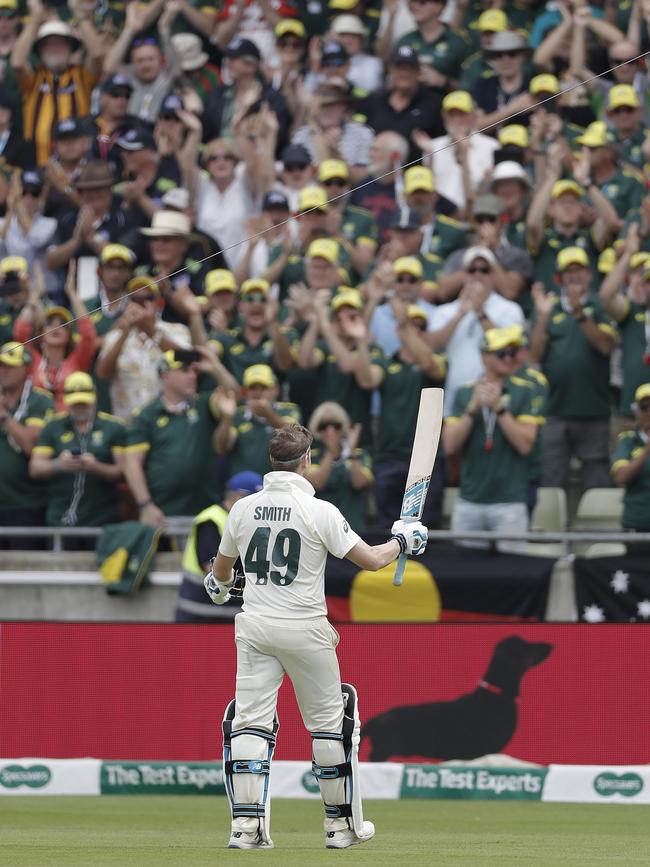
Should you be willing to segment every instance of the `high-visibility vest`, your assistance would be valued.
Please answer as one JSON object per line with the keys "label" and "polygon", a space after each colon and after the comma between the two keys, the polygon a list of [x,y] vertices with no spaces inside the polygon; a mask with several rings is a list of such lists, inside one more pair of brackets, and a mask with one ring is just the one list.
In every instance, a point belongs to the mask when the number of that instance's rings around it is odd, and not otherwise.
{"label": "high-visibility vest", "polygon": [[204,573],[204,569],[199,560],[196,548],[197,531],[198,526],[208,521],[212,521],[217,527],[222,537],[228,515],[225,509],[218,505],[212,505],[200,512],[193,521],[190,532],[184,551],[182,561],[182,566],[183,572],[199,578],[202,583]]}

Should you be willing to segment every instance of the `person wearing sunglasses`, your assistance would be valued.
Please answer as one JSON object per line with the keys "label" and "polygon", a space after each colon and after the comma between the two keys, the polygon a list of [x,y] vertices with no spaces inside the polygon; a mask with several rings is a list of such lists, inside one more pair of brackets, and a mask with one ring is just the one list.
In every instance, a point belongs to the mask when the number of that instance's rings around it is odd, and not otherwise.
{"label": "person wearing sunglasses", "polygon": [[[55,219],[44,216],[44,181],[43,172],[32,169],[23,171],[21,176],[17,171],[10,182],[7,198],[7,209],[4,217],[0,219],[0,251],[6,256],[20,256],[25,258],[31,272],[36,261],[43,263],[46,248],[55,235],[57,224]],[[54,290],[57,282],[51,278],[48,286],[46,275],[46,287]]]}
{"label": "person wearing sunglasses", "polygon": [[227,330],[211,330],[209,334],[210,345],[214,348],[227,369],[238,383],[242,383],[247,369],[256,365],[270,366],[277,371],[284,371],[294,364],[291,348],[292,333],[281,326],[278,319],[279,307],[278,302],[272,297],[269,282],[260,278],[251,278],[241,283],[238,306],[239,324]]}
{"label": "person wearing sunglasses", "polygon": [[[532,258],[521,247],[511,243],[506,236],[501,220],[503,212],[503,205],[499,197],[490,193],[476,197],[472,208],[470,244],[454,252],[446,259],[438,283],[437,298],[446,300],[455,298],[465,282],[464,256],[470,246],[478,246],[491,250],[495,258],[493,273],[496,291],[505,298],[523,303],[525,299],[519,300],[533,274]],[[532,303],[528,300],[528,310],[532,309]]]}
{"label": "person wearing sunglasses", "polygon": [[445,387],[445,416],[451,411],[456,391],[462,384],[476,379],[481,375],[483,368],[480,347],[484,331],[494,327],[502,328],[516,324],[523,325],[524,317],[520,305],[503,297],[496,289],[495,269],[498,262],[493,251],[486,247],[472,246],[465,251],[462,261],[464,273],[463,285],[456,300],[440,305],[435,309],[427,338],[433,351],[447,353],[448,370]]}
{"label": "person wearing sunglasses", "polygon": [[222,390],[216,394],[215,406],[219,413],[219,422],[214,435],[214,448],[218,455],[230,455],[230,471],[234,474],[248,470],[263,476],[271,470],[268,452],[268,445],[275,430],[295,423],[300,423],[301,415],[299,407],[294,403],[278,401],[279,392],[277,378],[271,367],[266,364],[255,364],[245,369],[242,379],[243,403],[237,403],[237,390]]}
{"label": "person wearing sunglasses", "polygon": [[493,71],[492,75],[478,79],[471,90],[477,109],[477,122],[480,127],[490,127],[508,119],[512,115],[519,113],[515,122],[528,126],[528,116],[524,113],[534,105],[534,100],[529,92],[529,83],[533,70],[528,61],[530,51],[526,39],[518,33],[506,30],[495,34],[489,46],[485,51],[486,60]]}
{"label": "person wearing sunglasses", "polygon": [[[650,382],[646,382],[637,388],[634,395],[633,409],[635,416],[635,430],[623,432],[618,436],[611,470],[615,485],[624,488],[622,525],[625,530],[650,532]],[[647,542],[640,551],[639,546],[632,543],[627,546],[628,553],[648,553],[649,547]]]}
{"label": "person wearing sunglasses", "polygon": [[604,309],[601,300],[591,292],[593,275],[587,253],[582,247],[569,247],[559,251],[556,261],[559,294],[546,292],[542,283],[534,283],[532,291],[535,307],[534,322],[530,339],[531,356],[548,379],[550,387],[547,422],[542,435],[543,459],[542,485],[567,487],[571,457],[581,460],[581,490],[610,486],[609,461],[610,417],[610,357],[619,337],[618,329]]}
{"label": "person wearing sunglasses", "polygon": [[368,450],[358,447],[361,425],[351,425],[348,414],[341,405],[333,401],[326,401],[319,405],[310,417],[308,427],[314,437],[312,448],[311,464],[305,476],[312,484],[318,498],[334,504],[346,517],[353,530],[363,533],[367,524],[367,491],[373,485],[372,461]]}
{"label": "person wearing sunglasses", "polygon": [[[519,351],[510,328],[489,328],[481,338],[480,349],[484,373],[477,381],[462,386],[455,392],[452,413],[446,418],[442,434],[445,455],[462,455],[459,496],[455,504],[451,520],[451,532],[476,531],[490,531],[498,535],[515,535],[527,532],[528,459],[544,420],[535,401],[536,392],[530,382],[509,376],[509,366]],[[504,541],[496,543],[498,550],[516,553],[525,550],[526,542]],[[461,541],[465,546],[487,548],[489,543]]]}
{"label": "person wearing sunglasses", "polygon": [[648,131],[642,119],[643,112],[639,96],[631,84],[620,83],[611,87],[607,96],[605,116],[612,130],[622,160],[642,170],[647,160],[646,154],[648,138]]}

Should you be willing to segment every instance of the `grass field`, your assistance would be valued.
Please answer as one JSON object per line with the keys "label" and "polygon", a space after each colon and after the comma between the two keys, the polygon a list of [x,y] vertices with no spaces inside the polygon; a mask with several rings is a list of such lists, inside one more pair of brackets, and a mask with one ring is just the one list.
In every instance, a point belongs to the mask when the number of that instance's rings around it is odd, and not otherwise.
{"label": "grass field", "polygon": [[273,865],[310,867],[345,860],[350,864],[399,867],[414,865],[449,865],[453,867],[484,867],[512,865],[527,867],[593,867],[597,865],[650,865],[650,807],[637,806],[433,801],[366,801],[366,815],[378,826],[375,840],[340,852],[323,849],[322,810],[319,801],[275,800],[272,833],[276,848],[272,851],[246,852],[225,849],[229,828],[226,799],[193,796],[7,797],[0,798],[0,864],[10,867],[137,867],[209,867],[252,861]]}

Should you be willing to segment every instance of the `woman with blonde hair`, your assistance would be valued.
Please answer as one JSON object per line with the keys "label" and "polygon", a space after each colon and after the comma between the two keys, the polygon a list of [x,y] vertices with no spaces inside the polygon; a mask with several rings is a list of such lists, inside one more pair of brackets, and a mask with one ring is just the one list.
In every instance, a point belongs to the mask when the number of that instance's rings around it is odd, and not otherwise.
{"label": "woman with blonde hair", "polygon": [[361,424],[351,425],[349,416],[342,406],[332,401],[320,403],[309,420],[309,428],[315,439],[312,448],[312,462],[306,476],[313,486],[318,497],[334,504],[346,515],[352,528],[358,532],[365,530],[367,513],[366,492],[374,482],[369,452],[357,446],[361,430]]}

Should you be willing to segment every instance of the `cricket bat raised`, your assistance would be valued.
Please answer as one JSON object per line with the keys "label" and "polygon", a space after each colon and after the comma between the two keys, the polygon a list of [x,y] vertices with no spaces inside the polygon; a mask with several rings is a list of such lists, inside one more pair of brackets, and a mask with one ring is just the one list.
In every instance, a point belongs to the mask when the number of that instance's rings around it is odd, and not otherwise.
{"label": "cricket bat raised", "polygon": [[[410,463],[400,515],[401,520],[414,522],[420,520],[422,513],[438,448],[443,418],[443,406],[444,390],[440,388],[425,388],[421,392],[417,422]],[[401,586],[407,558],[407,554],[400,554],[393,580],[394,586]]]}

